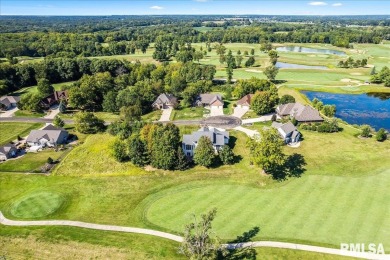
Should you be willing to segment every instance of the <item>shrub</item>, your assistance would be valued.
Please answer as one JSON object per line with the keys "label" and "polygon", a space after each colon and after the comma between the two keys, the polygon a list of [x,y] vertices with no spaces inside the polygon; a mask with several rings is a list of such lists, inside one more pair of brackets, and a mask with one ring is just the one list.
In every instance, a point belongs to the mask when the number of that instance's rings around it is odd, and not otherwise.
{"label": "shrub", "polygon": [[371,133],[371,127],[368,125],[363,125],[361,128],[362,131],[361,136],[364,137],[370,137]]}
{"label": "shrub", "polygon": [[295,118],[293,118],[292,117],[291,122],[294,126],[297,126],[298,122]]}
{"label": "shrub", "polygon": [[114,142],[113,146],[112,153],[115,159],[120,162],[124,162],[124,161],[128,160],[128,157],[125,143],[122,141],[118,139]]}
{"label": "shrub", "polygon": [[387,138],[387,134],[385,129],[384,128],[380,128],[382,129],[379,129],[376,135],[376,140],[380,142],[382,142],[386,140]]}
{"label": "shrub", "polygon": [[227,145],[225,145],[219,152],[219,154],[218,154],[221,161],[224,165],[229,165],[234,163],[234,154],[231,148]]}
{"label": "shrub", "polygon": [[53,121],[53,124],[58,127],[62,127],[66,124],[65,123],[58,115],[56,115]]}
{"label": "shrub", "polygon": [[48,157],[47,162],[49,164],[53,164],[54,160],[50,157]]}
{"label": "shrub", "polygon": [[296,102],[294,97],[290,95],[284,95],[280,98],[279,103],[279,104],[283,104],[294,103]]}

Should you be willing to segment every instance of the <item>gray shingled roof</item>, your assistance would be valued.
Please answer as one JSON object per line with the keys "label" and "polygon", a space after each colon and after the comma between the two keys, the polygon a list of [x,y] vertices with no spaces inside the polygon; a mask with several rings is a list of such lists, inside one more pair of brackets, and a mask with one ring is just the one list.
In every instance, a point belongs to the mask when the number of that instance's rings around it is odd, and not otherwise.
{"label": "gray shingled roof", "polygon": [[279,115],[284,116],[292,116],[297,120],[302,122],[319,121],[323,121],[323,119],[320,115],[318,111],[310,106],[305,106],[299,103],[289,103],[287,104],[281,105],[277,107],[277,111]]}
{"label": "gray shingled roof", "polygon": [[48,139],[46,140],[57,142],[61,134],[61,132],[65,131],[64,129],[60,128],[58,128],[50,124],[51,125],[47,125],[44,129],[40,130],[32,130],[27,138],[26,142],[35,142],[40,139],[43,138]]}
{"label": "gray shingled roof", "polygon": [[215,128],[203,127],[201,129],[189,135],[183,135],[183,143],[188,144],[196,143],[201,138],[199,137],[205,136],[209,138],[213,144],[214,145],[219,145],[221,146],[225,144],[225,137],[229,139],[229,133],[226,131],[221,131]]}
{"label": "gray shingled roof", "polygon": [[7,144],[3,146],[0,146],[0,153],[4,154],[8,154],[11,150],[15,150],[17,149],[15,145],[11,144]]}
{"label": "gray shingled roof", "polygon": [[177,102],[177,98],[175,97],[171,94],[162,93],[164,94],[160,94],[154,103],[155,104],[168,104],[166,103],[172,104],[176,104]]}
{"label": "gray shingled roof", "polygon": [[20,101],[20,97],[18,96],[3,96],[1,97],[0,98],[0,103],[4,104],[4,105],[8,106],[12,103],[18,103]]}
{"label": "gray shingled roof", "polygon": [[222,105],[223,104],[222,97],[220,94],[213,94],[207,93],[205,94],[200,94],[198,99],[200,100],[202,104],[206,104],[207,105],[211,104],[217,100],[221,101]]}

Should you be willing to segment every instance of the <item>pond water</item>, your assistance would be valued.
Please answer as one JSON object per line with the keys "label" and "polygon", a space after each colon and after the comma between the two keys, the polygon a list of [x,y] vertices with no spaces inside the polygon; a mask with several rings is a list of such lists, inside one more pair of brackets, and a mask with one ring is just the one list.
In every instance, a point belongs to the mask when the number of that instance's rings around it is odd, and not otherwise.
{"label": "pond water", "polygon": [[285,46],[281,47],[277,47],[276,49],[277,51],[286,52],[294,52],[307,53],[326,54],[337,55],[341,56],[345,56],[346,54],[345,52],[341,51],[326,49],[309,48],[305,47],[297,46]]}
{"label": "pond water", "polygon": [[274,65],[278,68],[285,69],[313,69],[322,70],[326,70],[329,69],[325,66],[313,66],[297,64],[290,63],[278,62]]}
{"label": "pond water", "polygon": [[311,101],[314,98],[318,98],[325,104],[335,104],[337,109],[336,116],[351,124],[367,124],[373,127],[377,130],[380,128],[384,128],[390,132],[390,93],[383,93],[353,94],[337,94],[322,92],[302,91]]}

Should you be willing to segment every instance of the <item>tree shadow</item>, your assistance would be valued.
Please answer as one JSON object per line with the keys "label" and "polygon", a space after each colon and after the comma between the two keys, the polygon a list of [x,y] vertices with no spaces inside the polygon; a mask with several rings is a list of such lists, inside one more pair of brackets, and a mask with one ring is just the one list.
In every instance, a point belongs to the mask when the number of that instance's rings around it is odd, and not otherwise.
{"label": "tree shadow", "polygon": [[233,136],[230,136],[229,139],[229,145],[231,149],[234,149],[235,146],[237,141],[237,137]]}
{"label": "tree shadow", "polygon": [[273,80],[273,83],[278,84],[282,84],[287,82],[287,80]]}
{"label": "tree shadow", "polygon": [[284,164],[269,171],[274,179],[279,181],[283,181],[287,179],[289,177],[296,177],[298,178],[307,170],[303,167],[307,164],[304,158],[301,154],[300,154],[295,153],[289,156],[288,156]]}
{"label": "tree shadow", "polygon": [[218,260],[227,259],[231,260],[248,259],[256,259],[257,254],[256,250],[252,247],[250,243],[253,237],[254,237],[259,233],[260,229],[259,227],[255,227],[250,230],[237,237],[236,239],[228,242],[229,245],[227,245],[226,250],[219,251],[217,257]]}

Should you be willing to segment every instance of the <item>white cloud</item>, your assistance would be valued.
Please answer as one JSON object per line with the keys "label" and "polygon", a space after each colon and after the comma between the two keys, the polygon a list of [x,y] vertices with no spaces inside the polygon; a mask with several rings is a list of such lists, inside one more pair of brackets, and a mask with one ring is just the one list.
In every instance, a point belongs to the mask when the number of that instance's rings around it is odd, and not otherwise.
{"label": "white cloud", "polygon": [[316,6],[325,6],[328,4],[325,2],[310,2],[309,5]]}
{"label": "white cloud", "polygon": [[159,6],[152,6],[149,8],[157,10],[160,10],[165,9],[163,7]]}
{"label": "white cloud", "polygon": [[337,7],[344,5],[341,3],[335,3],[333,4],[332,5],[332,6]]}

